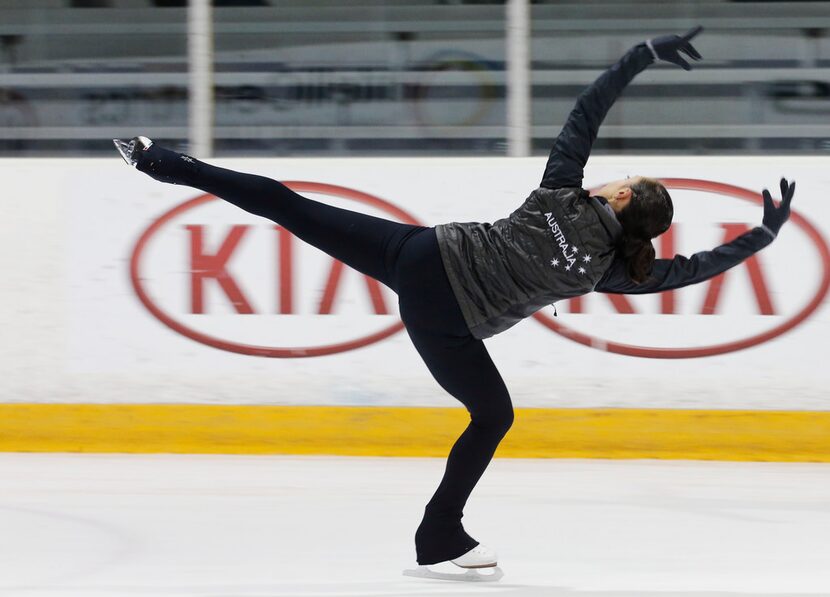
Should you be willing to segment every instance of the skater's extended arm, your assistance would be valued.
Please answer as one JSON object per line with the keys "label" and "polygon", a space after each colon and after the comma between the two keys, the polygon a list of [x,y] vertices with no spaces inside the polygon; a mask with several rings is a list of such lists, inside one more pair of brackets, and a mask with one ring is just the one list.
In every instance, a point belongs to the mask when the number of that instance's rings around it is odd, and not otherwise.
{"label": "skater's extended arm", "polygon": [[628,277],[624,260],[617,258],[594,289],[598,292],[629,294],[642,294],[659,292],[683,287],[710,279],[739,264],[771,243],[776,237],[781,227],[790,216],[790,204],[794,194],[795,185],[782,178],[780,182],[782,200],[779,206],[775,205],[768,190],[763,189],[764,211],[763,224],[739,236],[735,239],[712,250],[695,253],[690,257],[679,255],[671,259],[656,259],[650,276],[646,281],[637,284]]}
{"label": "skater's extended arm", "polygon": [[699,55],[689,42],[702,29],[698,27],[682,37],[673,35],[660,37],[634,46],[616,63],[608,69],[580,95],[563,128],[553,145],[540,186],[555,188],[581,187],[584,168],[601,124],[610,108],[631,80],[657,58],[678,64],[687,69],[688,65],[678,54],[678,49],[699,60]]}
{"label": "skater's extended arm", "polygon": [[594,289],[598,292],[628,294],[643,294],[675,289],[701,282],[710,279],[739,264],[771,243],[773,236],[760,226],[747,232],[730,242],[709,251],[698,252],[689,257],[678,255],[671,259],[656,259],[649,278],[638,284],[629,278],[624,260],[617,258]]}

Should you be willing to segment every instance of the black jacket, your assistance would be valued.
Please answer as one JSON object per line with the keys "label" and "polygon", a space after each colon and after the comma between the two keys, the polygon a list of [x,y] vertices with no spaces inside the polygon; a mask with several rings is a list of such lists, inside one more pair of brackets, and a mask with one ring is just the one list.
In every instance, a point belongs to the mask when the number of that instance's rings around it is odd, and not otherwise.
{"label": "black jacket", "polygon": [[580,95],[552,149],[540,187],[510,216],[492,223],[453,223],[436,226],[438,241],[448,277],[472,335],[480,340],[497,334],[553,302],[591,292],[638,294],[674,289],[708,279],[738,264],[773,241],[772,234],[759,227],[716,249],[695,254],[690,258],[678,256],[671,260],[657,259],[650,278],[639,285],[628,279],[624,262],[616,252],[623,230],[603,198],[592,197],[582,188],[583,170],[602,120],[627,84],[654,60],[645,44],[639,44],[630,50]]}

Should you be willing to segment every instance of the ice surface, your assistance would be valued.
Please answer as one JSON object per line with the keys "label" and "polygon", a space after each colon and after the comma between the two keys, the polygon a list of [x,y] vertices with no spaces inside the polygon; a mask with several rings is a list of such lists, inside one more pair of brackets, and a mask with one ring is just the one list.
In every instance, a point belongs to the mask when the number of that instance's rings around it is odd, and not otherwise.
{"label": "ice surface", "polygon": [[413,534],[425,505],[444,470],[441,459],[124,455],[0,454],[0,595],[43,596],[261,596],[492,595],[571,597],[711,597],[723,595],[830,595],[830,465],[632,461],[495,460],[471,498],[464,521],[469,534],[497,549],[505,576],[499,583],[467,584],[402,577],[402,569],[414,567]]}

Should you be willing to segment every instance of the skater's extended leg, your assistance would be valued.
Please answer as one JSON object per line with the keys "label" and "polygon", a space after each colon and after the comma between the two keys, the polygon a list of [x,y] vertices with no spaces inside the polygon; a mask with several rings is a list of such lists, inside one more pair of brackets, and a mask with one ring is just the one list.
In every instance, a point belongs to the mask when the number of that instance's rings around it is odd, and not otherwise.
{"label": "skater's extended leg", "polygon": [[433,230],[413,235],[401,255],[402,266],[409,270],[433,272],[430,284],[419,284],[408,276],[403,278],[399,292],[401,314],[413,343],[433,376],[445,390],[464,404],[471,415],[470,423],[451,449],[442,481],[426,508],[423,520],[416,534],[416,549],[418,564],[430,564],[457,558],[479,544],[464,531],[461,521],[466,501],[491,460],[496,448],[513,423],[513,410],[509,393],[484,344],[470,335],[443,269]]}
{"label": "skater's extended leg", "polygon": [[400,249],[407,237],[422,227],[392,221],[338,208],[303,197],[276,180],[261,176],[242,173],[211,165],[153,144],[146,151],[137,153],[136,168],[161,181],[191,186],[221,198],[253,214],[268,218],[284,227],[299,238],[355,269],[378,280],[397,291],[396,264]]}

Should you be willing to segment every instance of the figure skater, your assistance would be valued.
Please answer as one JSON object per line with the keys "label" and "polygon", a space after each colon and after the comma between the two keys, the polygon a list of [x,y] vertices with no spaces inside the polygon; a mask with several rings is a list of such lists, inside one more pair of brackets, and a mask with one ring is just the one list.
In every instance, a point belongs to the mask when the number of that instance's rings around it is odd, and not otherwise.
{"label": "figure skater", "polygon": [[514,213],[493,223],[451,223],[428,227],[408,225],[337,208],[302,197],[275,180],[220,168],[158,146],[145,137],[114,141],[127,162],[157,180],[194,187],[275,222],[303,240],[362,273],[378,280],[398,294],[400,315],[411,340],[436,382],[469,410],[470,422],[450,451],[443,478],[427,505],[415,536],[417,562],[422,566],[448,561],[465,568],[495,567],[496,553],[467,534],[461,523],[465,503],[514,420],[510,395],[483,342],[551,303],[591,292],[638,294],[660,292],[707,280],[736,265],[771,243],[788,217],[795,185],[781,179],[781,204],[777,207],[766,189],[762,224],[725,245],[687,257],[656,260],[651,240],[669,229],[673,215],[672,201],[664,186],[656,179],[639,176],[609,183],[592,196],[582,188],[583,170],[600,125],[611,106],[632,78],[658,59],[691,69],[681,53],[696,61],[702,58],[689,42],[702,30],[699,26],[683,36],[665,35],[634,46],[580,95],[552,149],[540,185]]}

